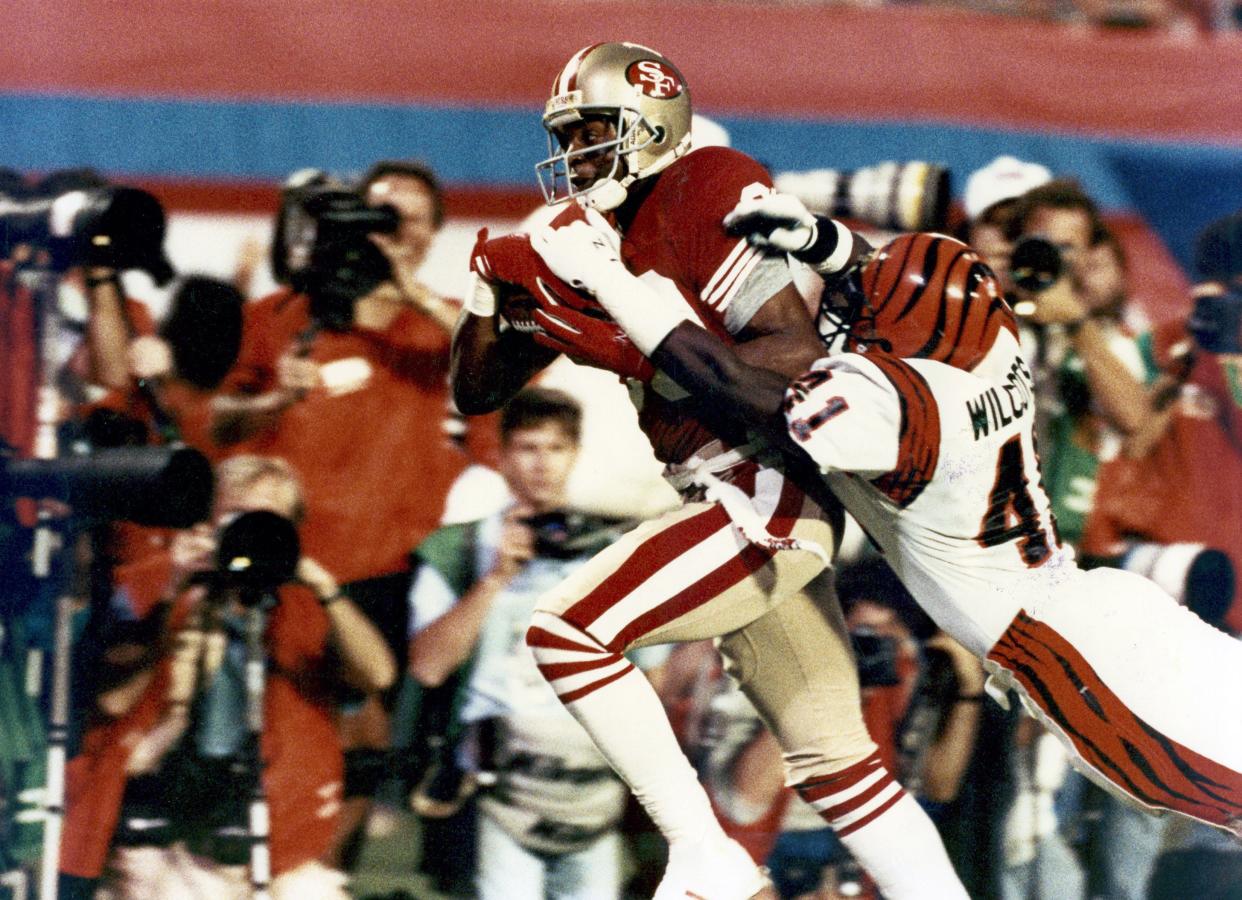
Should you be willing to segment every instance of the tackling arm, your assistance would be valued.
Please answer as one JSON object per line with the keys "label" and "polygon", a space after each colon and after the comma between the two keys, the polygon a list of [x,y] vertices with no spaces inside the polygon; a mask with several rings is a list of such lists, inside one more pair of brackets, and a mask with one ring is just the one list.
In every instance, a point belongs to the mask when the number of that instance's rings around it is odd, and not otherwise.
{"label": "tackling arm", "polygon": [[[734,414],[768,434],[784,435],[785,425],[781,406],[789,379],[773,371],[751,365],[720,339],[699,326],[683,320],[656,346],[651,358],[656,367],[664,371],[679,385],[693,394],[712,398],[713,404]],[[755,342],[748,346],[753,352]]]}

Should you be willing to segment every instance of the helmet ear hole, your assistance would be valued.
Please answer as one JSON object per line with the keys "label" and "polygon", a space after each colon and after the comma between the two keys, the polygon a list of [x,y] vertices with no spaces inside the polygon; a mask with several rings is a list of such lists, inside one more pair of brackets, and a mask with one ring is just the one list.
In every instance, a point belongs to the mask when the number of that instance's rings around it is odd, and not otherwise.
{"label": "helmet ear hole", "polygon": [[666,134],[666,131],[664,127],[660,125],[656,125],[654,128],[654,143],[659,144],[664,142]]}

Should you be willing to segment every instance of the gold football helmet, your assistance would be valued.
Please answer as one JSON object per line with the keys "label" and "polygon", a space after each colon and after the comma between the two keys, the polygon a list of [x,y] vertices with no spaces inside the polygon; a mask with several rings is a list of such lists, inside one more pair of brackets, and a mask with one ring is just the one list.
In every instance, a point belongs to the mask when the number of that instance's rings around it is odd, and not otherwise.
{"label": "gold football helmet", "polygon": [[[546,202],[551,205],[572,197],[583,196],[594,207],[607,210],[621,205],[631,184],[657,173],[690,150],[691,106],[689,90],[679,70],[660,53],[633,43],[600,43],[586,47],[575,54],[557,76],[542,120],[549,137],[549,157],[535,166]],[[590,118],[605,118],[615,125],[615,139],[572,150],[563,129]],[[612,170],[582,187],[574,183],[573,164],[587,154],[605,156],[612,152]]]}

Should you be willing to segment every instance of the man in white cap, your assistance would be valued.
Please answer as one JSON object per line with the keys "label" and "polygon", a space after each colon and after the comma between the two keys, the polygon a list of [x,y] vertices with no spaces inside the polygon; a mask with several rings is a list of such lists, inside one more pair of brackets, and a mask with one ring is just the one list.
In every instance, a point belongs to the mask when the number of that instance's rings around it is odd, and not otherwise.
{"label": "man in white cap", "polygon": [[1029,190],[1052,181],[1052,173],[1044,165],[1023,161],[1010,155],[1002,155],[969,175],[965,185],[963,203],[968,221],[963,239],[982,255],[995,271],[1007,293],[1012,291],[1009,268],[1011,244],[1006,234],[1007,226],[1018,198]]}

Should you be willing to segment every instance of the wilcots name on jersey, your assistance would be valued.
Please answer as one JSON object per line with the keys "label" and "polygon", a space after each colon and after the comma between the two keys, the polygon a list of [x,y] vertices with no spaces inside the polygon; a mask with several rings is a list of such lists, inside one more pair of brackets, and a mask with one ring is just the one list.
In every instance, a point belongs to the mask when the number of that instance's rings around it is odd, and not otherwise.
{"label": "wilcots name on jersey", "polygon": [[1030,408],[1033,402],[1033,381],[1031,373],[1020,357],[1015,357],[1001,386],[988,388],[973,399],[966,401],[966,407],[976,441],[1022,417]]}

